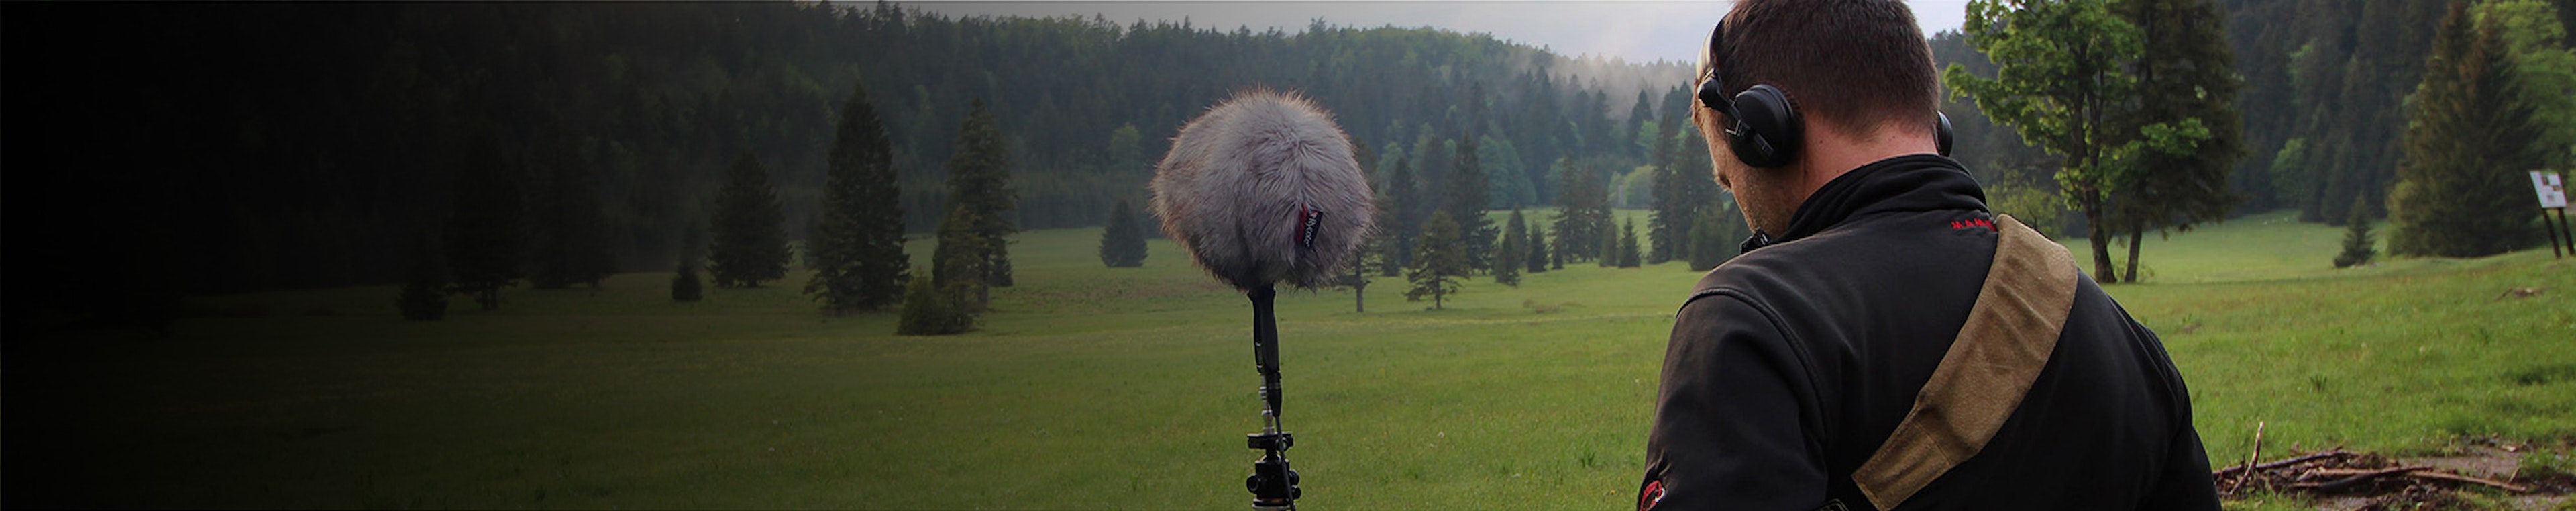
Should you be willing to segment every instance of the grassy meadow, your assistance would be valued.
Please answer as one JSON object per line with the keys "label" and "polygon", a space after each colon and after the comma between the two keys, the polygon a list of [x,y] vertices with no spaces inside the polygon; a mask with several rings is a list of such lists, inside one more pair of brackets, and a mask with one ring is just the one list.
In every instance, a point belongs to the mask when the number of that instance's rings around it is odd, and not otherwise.
{"label": "grassy meadow", "polygon": [[[1168,241],[1152,240],[1145,269],[1101,268],[1095,228],[1022,232],[1012,248],[1019,286],[1000,290],[979,331],[955,337],[893,337],[894,314],[822,317],[801,293],[803,273],[758,289],[711,289],[699,304],[668,301],[668,272],[616,275],[601,290],[507,291],[503,309],[487,313],[460,299],[444,322],[401,322],[391,286],[193,298],[172,339],[144,339],[132,332],[87,332],[43,351],[12,351],[11,505],[34,507],[1177,509],[1242,508],[1251,459],[1241,437],[1259,427],[1247,302],[1201,274]],[[1698,275],[1676,262],[1630,270],[1581,265],[1528,276],[1517,290],[1476,278],[1441,311],[1403,301],[1401,278],[1377,278],[1358,313],[1347,290],[1284,292],[1279,298],[1287,427],[1301,440],[1290,453],[1312,509],[1611,508],[1631,505],[1670,316]],[[2576,264],[2536,249],[2474,260],[2412,259],[2341,271],[2329,267],[2341,229],[2254,215],[2146,244],[2149,282],[2110,288],[2132,314],[2161,334],[2192,389],[2199,427],[2215,460],[2245,457],[2256,421],[2265,422],[2267,452],[2294,444],[2433,453],[2474,434],[2564,444],[2576,430]],[[2497,298],[2517,286],[2544,290],[2531,298]],[[916,266],[932,247],[915,241]]]}

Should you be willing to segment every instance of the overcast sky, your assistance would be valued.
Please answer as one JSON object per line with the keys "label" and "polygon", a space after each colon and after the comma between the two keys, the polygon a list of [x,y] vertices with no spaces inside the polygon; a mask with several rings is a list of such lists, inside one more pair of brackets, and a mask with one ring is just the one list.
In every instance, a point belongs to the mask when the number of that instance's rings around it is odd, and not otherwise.
{"label": "overcast sky", "polygon": [[[1428,26],[1469,33],[1484,32],[1499,38],[1546,48],[1567,56],[1602,55],[1637,61],[1667,60],[1692,63],[1712,26],[1732,4],[1726,1],[1556,1],[1532,2],[1447,1],[1379,2],[1351,1],[1299,2],[1151,2],[1035,1],[1016,2],[918,1],[898,3],[929,11],[957,16],[1090,17],[1097,14],[1124,25],[1140,19],[1180,21],[1185,18],[1195,26],[1230,30],[1244,25],[1258,32],[1274,26],[1290,33],[1300,32],[1316,17],[1331,25],[1369,27],[1392,25],[1403,27]],[[1966,0],[1916,0],[1910,2],[1927,34],[1961,26]]]}

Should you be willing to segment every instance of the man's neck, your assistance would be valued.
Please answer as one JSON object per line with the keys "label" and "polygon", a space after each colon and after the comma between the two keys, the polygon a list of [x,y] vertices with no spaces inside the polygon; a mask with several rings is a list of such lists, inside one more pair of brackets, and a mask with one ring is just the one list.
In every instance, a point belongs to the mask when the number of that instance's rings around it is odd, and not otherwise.
{"label": "man's neck", "polygon": [[[1832,128],[1810,130],[1802,155],[1803,177],[1798,184],[1796,199],[1790,204],[1800,204],[1829,182],[1859,167],[1890,158],[1915,154],[1937,154],[1937,149],[1929,133],[1914,133],[1891,126],[1882,126],[1865,137],[1853,137]],[[1811,124],[1810,128],[1822,128],[1820,124]]]}

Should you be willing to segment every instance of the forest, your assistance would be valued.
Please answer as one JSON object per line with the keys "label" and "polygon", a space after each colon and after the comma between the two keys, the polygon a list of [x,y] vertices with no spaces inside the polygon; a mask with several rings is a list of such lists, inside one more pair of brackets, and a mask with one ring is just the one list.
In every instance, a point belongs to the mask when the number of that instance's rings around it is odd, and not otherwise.
{"label": "forest", "polygon": [[[1018,198],[1007,219],[1024,229],[1100,225],[1118,200],[1140,203],[1151,164],[1180,123],[1221,98],[1250,86],[1294,90],[1335,111],[1383,185],[1391,162],[1409,162],[1422,190],[1444,190],[1458,149],[1469,146],[1489,185],[1487,209],[1557,204],[1567,182],[1605,186],[1614,207],[1654,206],[1657,172],[1704,177],[1704,147],[1683,140],[1688,63],[1576,59],[1487,36],[1434,28],[1342,27],[1320,17],[1298,32],[1097,18],[948,18],[888,3],[8,5],[7,28],[27,41],[12,48],[8,162],[24,206],[11,226],[21,251],[10,280],[49,282],[47,294],[12,293],[9,309],[112,310],[170,302],[174,296],[395,283],[416,244],[454,216],[469,166],[491,167],[523,203],[587,205],[565,214],[531,216],[529,230],[601,243],[613,271],[661,270],[698,249],[725,172],[747,154],[770,174],[788,233],[803,233],[819,211],[836,114],[854,89],[868,92],[889,136],[906,231],[926,236],[944,207],[943,170],[971,102],[990,105]],[[2418,88],[2445,0],[2222,0],[2225,54],[2238,82],[2233,94],[2242,135],[2231,158],[2224,215],[2298,207],[2306,221],[2345,223],[2354,207],[2381,218],[2396,178],[2408,95]],[[1962,157],[1986,181],[2054,195],[2049,170],[2063,162],[1953,97]],[[1956,31],[1931,35],[1936,60],[1988,75],[1995,68]],[[2526,29],[2562,50],[2570,0],[2550,0],[2558,26]],[[1424,193],[1420,210],[1444,209],[1442,193]],[[2572,110],[2561,101],[2537,114],[2562,119]],[[2570,159],[2563,145],[2544,156],[2559,168]],[[2058,232],[2085,236],[2081,223],[2061,221]],[[2544,141],[2572,140],[2563,127]]]}

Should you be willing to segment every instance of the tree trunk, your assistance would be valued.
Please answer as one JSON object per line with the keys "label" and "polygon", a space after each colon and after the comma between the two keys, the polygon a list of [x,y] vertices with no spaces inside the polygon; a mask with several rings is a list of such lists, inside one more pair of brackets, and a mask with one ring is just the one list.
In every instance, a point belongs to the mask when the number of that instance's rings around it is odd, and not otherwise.
{"label": "tree trunk", "polygon": [[1355,301],[1355,312],[1365,313],[1364,293],[1366,285],[1364,280],[1361,285],[1353,286]]}
{"label": "tree trunk", "polygon": [[2109,257],[2109,239],[2113,234],[2106,228],[2104,214],[2101,210],[2101,202],[2098,196],[2089,196],[2082,199],[2081,205],[2084,211],[2095,270],[2093,274],[2098,283],[2113,284],[2120,282]]}
{"label": "tree trunk", "polygon": [[2138,263],[2143,232],[2143,227],[2133,225],[2131,228],[2128,251],[2128,259],[2126,263],[2126,273],[2122,280],[2131,283],[2138,282]]}

